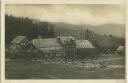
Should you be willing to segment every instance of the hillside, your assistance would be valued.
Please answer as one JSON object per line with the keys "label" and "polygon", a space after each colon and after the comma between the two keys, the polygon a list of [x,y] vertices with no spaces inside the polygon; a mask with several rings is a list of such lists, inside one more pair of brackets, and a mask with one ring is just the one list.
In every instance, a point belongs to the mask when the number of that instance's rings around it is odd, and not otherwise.
{"label": "hillside", "polygon": [[125,26],[126,25],[118,24],[111,24],[97,25],[93,26],[95,25],[77,25],[71,24],[60,22],[54,22],[52,23],[56,25],[56,32],[64,32],[68,33],[72,32],[70,33],[85,31],[87,29],[88,29],[98,34],[103,34],[101,35],[107,34],[105,35],[110,35],[110,34],[115,36],[118,37],[124,38]]}
{"label": "hillside", "polygon": [[57,23],[53,22],[43,22],[32,19],[20,17],[8,16],[7,14],[5,17],[5,22],[6,30],[5,34],[6,44],[9,44],[12,39],[17,36],[20,35],[24,35],[28,37],[28,39],[38,38],[39,35],[43,37],[41,38],[49,38],[57,36],[57,32],[58,33],[69,35],[81,35],[83,37],[87,30],[89,31],[88,34],[96,39],[96,41],[90,41],[92,42],[96,45],[98,46],[111,48],[112,47],[118,47],[120,45],[124,45],[124,25],[110,24],[100,25],[96,26],[88,25],[77,25],[71,24],[60,22]]}
{"label": "hillside", "polygon": [[120,45],[124,45],[125,44],[124,39],[124,26],[119,24],[111,24],[99,25],[95,26],[89,25],[77,25],[71,24],[61,22],[57,23],[52,23],[56,25],[55,30],[56,33],[59,33],[69,35],[79,34],[86,33],[87,30],[89,30],[88,34],[92,37],[93,37],[97,40],[93,42],[95,43],[94,44],[97,46],[110,48],[112,47],[116,48]]}

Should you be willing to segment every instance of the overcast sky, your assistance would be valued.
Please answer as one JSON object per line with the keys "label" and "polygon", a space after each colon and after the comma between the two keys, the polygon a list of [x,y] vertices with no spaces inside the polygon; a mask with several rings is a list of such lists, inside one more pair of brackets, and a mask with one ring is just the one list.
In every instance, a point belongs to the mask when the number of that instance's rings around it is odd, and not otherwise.
{"label": "overcast sky", "polygon": [[119,24],[124,24],[125,22],[125,12],[124,5],[97,5],[99,4],[95,5],[85,4],[87,5],[6,5],[6,14],[11,14],[17,16],[22,16],[31,18],[38,19],[42,21],[59,22],[63,22],[75,24],[84,24],[97,25],[110,23]]}

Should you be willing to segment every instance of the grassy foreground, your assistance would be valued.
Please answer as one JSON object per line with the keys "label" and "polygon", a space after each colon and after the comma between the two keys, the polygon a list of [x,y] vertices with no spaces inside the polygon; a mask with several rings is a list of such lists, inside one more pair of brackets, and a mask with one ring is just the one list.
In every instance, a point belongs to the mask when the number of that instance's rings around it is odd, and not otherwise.
{"label": "grassy foreground", "polygon": [[[8,79],[124,79],[125,77],[125,68],[123,67],[118,68],[114,67],[116,68],[110,67],[112,68],[101,67],[97,67],[90,69],[87,70],[83,65],[64,64],[60,64],[50,63],[50,61],[46,62],[48,61],[41,60],[43,61],[34,62],[22,60],[21,61],[17,60],[8,60],[10,61],[6,61],[6,65],[5,66],[6,70],[5,71],[6,73],[5,78]],[[114,63],[121,61],[121,63],[123,63],[124,59],[122,60],[118,59],[114,59],[113,62],[116,62]],[[110,62],[110,60],[106,60],[106,62]],[[119,65],[123,66],[125,65],[121,64]]]}

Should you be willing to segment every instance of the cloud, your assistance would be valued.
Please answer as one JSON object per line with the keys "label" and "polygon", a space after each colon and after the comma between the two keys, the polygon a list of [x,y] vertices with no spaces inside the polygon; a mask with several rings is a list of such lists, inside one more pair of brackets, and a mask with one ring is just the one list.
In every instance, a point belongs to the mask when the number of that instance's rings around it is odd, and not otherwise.
{"label": "cloud", "polygon": [[48,5],[44,4],[46,5],[6,5],[6,14],[11,14],[17,16],[22,16],[31,18],[36,19],[38,19],[42,21],[59,22],[63,22],[75,24],[82,24],[99,25],[109,23],[124,24],[125,22],[125,12],[124,5],[104,5],[106,4],[99,5],[101,4],[93,5],[94,4],[79,5],[75,4],[73,5],[67,4],[69,5]]}

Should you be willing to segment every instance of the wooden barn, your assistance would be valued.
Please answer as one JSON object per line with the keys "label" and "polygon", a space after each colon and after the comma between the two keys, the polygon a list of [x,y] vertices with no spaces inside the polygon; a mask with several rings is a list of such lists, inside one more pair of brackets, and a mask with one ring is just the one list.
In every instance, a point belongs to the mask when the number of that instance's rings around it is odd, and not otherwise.
{"label": "wooden barn", "polygon": [[9,46],[9,53],[11,53],[13,57],[15,54],[15,57],[23,57],[28,50],[29,48],[28,44],[29,46],[29,42],[26,36],[16,36],[11,42]]}

